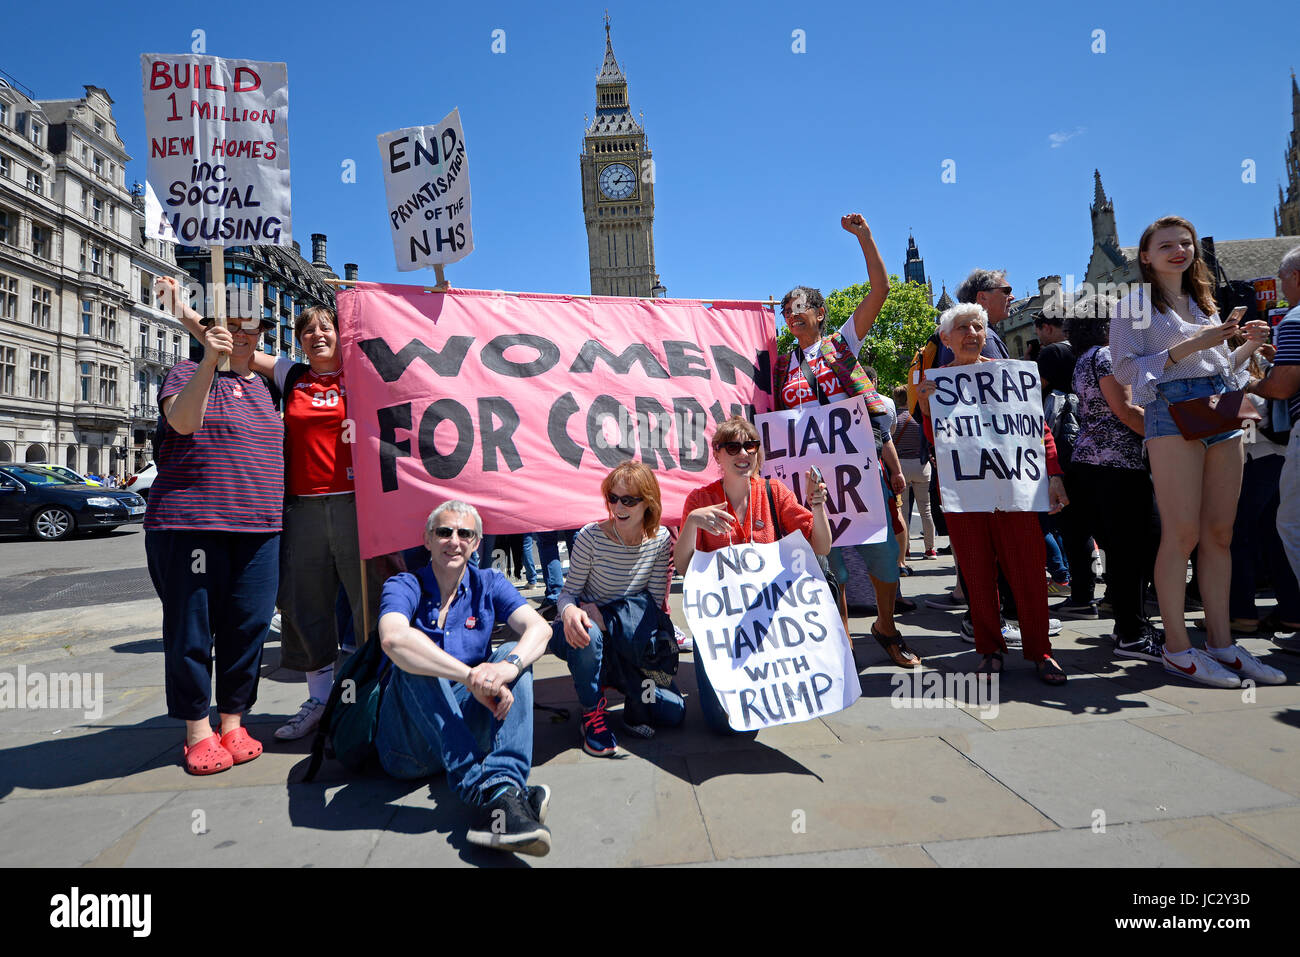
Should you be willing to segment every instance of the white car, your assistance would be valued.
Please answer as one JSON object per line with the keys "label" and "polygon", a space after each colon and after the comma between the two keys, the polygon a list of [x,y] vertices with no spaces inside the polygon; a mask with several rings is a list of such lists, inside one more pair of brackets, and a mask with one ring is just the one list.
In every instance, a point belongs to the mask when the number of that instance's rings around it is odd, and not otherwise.
{"label": "white car", "polygon": [[122,487],[138,494],[147,501],[149,489],[157,476],[156,463],[150,461],[143,469],[130,477]]}

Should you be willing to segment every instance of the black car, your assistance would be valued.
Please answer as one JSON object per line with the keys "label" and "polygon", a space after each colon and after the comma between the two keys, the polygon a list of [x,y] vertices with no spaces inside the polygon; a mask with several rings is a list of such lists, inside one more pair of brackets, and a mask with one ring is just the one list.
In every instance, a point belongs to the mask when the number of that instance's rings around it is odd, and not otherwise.
{"label": "black car", "polygon": [[6,464],[0,467],[0,534],[33,534],[42,540],[59,540],[79,531],[107,530],[120,525],[143,521],[146,503],[139,495],[125,490],[80,484],[35,465]]}

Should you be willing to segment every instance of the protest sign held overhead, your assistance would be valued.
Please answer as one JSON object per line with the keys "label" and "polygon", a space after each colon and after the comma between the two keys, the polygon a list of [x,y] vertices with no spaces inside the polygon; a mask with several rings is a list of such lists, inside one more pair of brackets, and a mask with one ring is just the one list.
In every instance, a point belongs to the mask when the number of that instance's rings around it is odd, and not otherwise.
{"label": "protest sign held overhead", "polygon": [[683,608],[701,661],[734,730],[749,730],[802,721],[843,710],[860,697],[861,688],[849,641],[811,546],[800,532],[793,532],[777,543],[731,546],[711,552],[696,551],[683,583]]}
{"label": "protest sign held overhead", "polygon": [[833,542],[837,547],[885,541],[887,516],[867,404],[859,395],[823,405],[811,404],[795,409],[758,415],[755,420],[764,449],[763,475],[782,480],[805,506],[804,474],[809,466],[817,466],[825,478],[828,494],[826,505]]}
{"label": "protest sign held overhead", "polygon": [[145,216],[148,237],[195,246],[222,246],[260,244],[289,245],[291,241],[289,150],[287,127],[287,65],[190,54],[141,55],[146,126],[149,142],[147,177],[162,214]]}
{"label": "protest sign held overhead", "polygon": [[362,554],[367,557],[419,544],[430,503],[458,497],[476,506],[491,534],[569,528],[606,517],[599,484],[611,467],[629,459],[642,460],[655,471],[661,487],[665,523],[680,516],[687,493],[717,473],[707,438],[717,424],[737,412],[751,417],[772,407],[770,384],[775,332],[772,315],[756,303],[738,303],[592,298],[466,290],[431,294],[418,287],[361,283],[337,294],[342,353],[348,388],[348,414],[355,424],[354,463]]}
{"label": "protest sign held overhead", "polygon": [[435,125],[409,128],[382,134],[378,138],[386,190],[388,214],[397,268],[402,271],[457,262],[473,251],[470,187],[465,144],[458,110],[454,110]]}
{"label": "protest sign held overhead", "polygon": [[1049,511],[1049,499],[1041,388],[1037,367],[1032,361],[999,360],[927,370],[926,378],[935,381],[936,389],[929,400],[944,511],[960,512],[1023,511]]}

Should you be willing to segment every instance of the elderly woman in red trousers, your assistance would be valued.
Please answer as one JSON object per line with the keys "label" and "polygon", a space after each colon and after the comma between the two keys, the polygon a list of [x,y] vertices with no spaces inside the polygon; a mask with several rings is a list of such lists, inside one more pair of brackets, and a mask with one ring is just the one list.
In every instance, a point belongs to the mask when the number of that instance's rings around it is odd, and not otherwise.
{"label": "elderly woman in red trousers", "polygon": [[[1025,511],[961,512],[945,511],[953,551],[965,577],[977,651],[983,656],[980,673],[999,673],[1002,669],[1002,654],[1007,648],[1002,636],[996,573],[999,567],[1008,580],[1021,614],[1022,647],[1025,658],[1036,665],[1040,679],[1049,685],[1063,685],[1067,677],[1052,656],[1048,632],[1047,589],[1045,575],[1045,547],[1037,513]],[[992,361],[980,355],[986,340],[988,319],[984,309],[976,304],[961,304],[944,312],[938,321],[938,333],[943,343],[954,353],[954,359],[944,368]],[[1051,431],[1044,427],[1051,509],[1053,513],[1068,505]],[[918,389],[928,436],[933,440],[928,399],[937,390],[934,381],[926,380]]]}

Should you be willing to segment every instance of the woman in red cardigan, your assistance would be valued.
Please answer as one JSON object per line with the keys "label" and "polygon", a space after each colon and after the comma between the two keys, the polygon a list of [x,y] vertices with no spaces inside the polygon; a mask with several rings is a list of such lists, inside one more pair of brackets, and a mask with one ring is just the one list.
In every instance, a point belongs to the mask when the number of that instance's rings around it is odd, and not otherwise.
{"label": "woman in red cardigan", "polygon": [[[1021,614],[1022,647],[1025,658],[1036,665],[1040,679],[1050,685],[1064,684],[1067,676],[1053,658],[1048,633],[1047,585],[1044,574],[1045,547],[1037,512],[994,511],[990,512],[944,512],[954,553],[965,577],[977,651],[983,656],[979,672],[996,674],[1002,670],[1002,654],[1008,649],[1002,636],[996,573],[999,567],[1008,580]],[[955,356],[947,367],[991,361],[981,355],[987,332],[987,314],[978,304],[961,304],[946,311],[938,320],[938,335]],[[1068,504],[1051,429],[1043,429],[1052,514]],[[926,380],[918,387],[927,436],[934,442],[928,400],[937,388],[933,380]]]}

